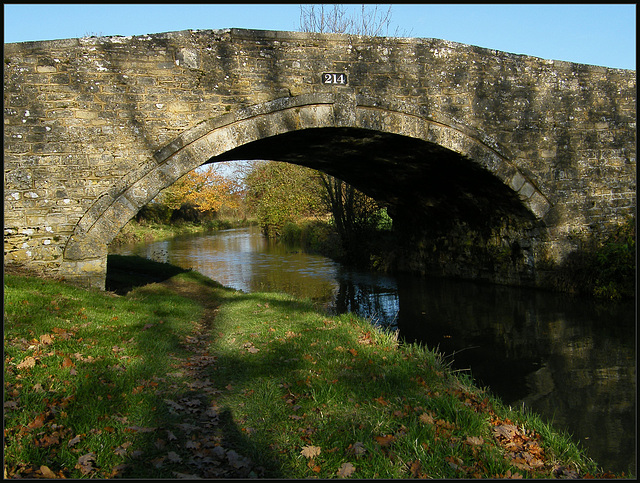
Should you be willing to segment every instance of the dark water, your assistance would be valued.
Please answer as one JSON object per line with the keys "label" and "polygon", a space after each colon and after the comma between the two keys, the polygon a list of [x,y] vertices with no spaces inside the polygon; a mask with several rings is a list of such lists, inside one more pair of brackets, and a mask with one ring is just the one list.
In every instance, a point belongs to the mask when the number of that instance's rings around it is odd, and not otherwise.
{"label": "dark water", "polygon": [[194,269],[227,286],[244,291],[279,291],[311,299],[333,313],[351,311],[371,319],[375,324],[398,330],[404,340],[421,342],[446,354],[455,368],[469,370],[479,385],[487,386],[506,403],[531,409],[559,428],[567,431],[587,449],[588,454],[608,471],[636,472],[636,333],[634,303],[601,305],[590,300],[539,291],[466,282],[400,275],[391,276],[348,269],[325,257],[309,254],[266,240],[256,228],[221,231],[213,235],[181,237],[166,241],[119,248],[116,253],[140,255],[154,260]]}

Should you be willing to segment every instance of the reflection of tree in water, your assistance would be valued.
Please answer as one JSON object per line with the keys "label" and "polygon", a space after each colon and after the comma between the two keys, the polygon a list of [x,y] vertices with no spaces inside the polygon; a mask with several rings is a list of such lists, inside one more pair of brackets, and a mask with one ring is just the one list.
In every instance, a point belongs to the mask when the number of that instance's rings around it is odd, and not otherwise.
{"label": "reflection of tree in water", "polygon": [[336,283],[316,277],[306,276],[295,270],[271,270],[255,272],[251,281],[251,291],[256,292],[265,292],[272,291],[283,292],[301,298],[309,299],[320,305],[327,305],[331,302],[334,289]]}

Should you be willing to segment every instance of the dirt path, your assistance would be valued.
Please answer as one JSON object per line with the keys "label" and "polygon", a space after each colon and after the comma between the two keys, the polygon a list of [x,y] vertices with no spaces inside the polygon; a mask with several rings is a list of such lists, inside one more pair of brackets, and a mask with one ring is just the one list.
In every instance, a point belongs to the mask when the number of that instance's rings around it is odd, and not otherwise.
{"label": "dirt path", "polygon": [[216,402],[216,396],[222,392],[215,388],[210,376],[216,363],[216,356],[210,353],[207,349],[211,341],[218,304],[215,296],[208,288],[198,284],[171,279],[162,283],[178,294],[195,300],[204,307],[204,315],[194,328],[193,335],[185,337],[181,344],[192,354],[187,358],[175,358],[175,374],[181,374],[180,380],[185,390],[179,396],[171,400],[165,399],[170,411],[177,416],[180,422],[176,423],[175,428],[167,429],[167,440],[161,440],[158,444],[166,444],[167,449],[176,448],[176,451],[169,451],[166,457],[157,459],[154,463],[158,465],[169,464],[182,467],[184,471],[172,471],[177,478],[253,478],[263,476],[264,469],[256,468],[252,462],[232,449],[227,449],[229,428],[234,426],[231,415],[221,411]]}

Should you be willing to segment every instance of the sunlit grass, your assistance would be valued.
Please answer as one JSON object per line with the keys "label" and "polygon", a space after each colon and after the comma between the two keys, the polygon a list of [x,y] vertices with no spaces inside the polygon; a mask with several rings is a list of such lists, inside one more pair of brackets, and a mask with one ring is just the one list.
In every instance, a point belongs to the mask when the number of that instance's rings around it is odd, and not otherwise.
{"label": "sunlit grass", "polygon": [[[350,314],[328,318],[314,311],[309,304],[282,294],[236,294],[223,304],[217,318],[217,329],[223,335],[211,344],[219,356],[216,374],[221,385],[234,384],[233,390],[220,396],[217,402],[231,408],[247,437],[238,442],[243,450],[261,461],[257,447],[278,448],[281,471],[301,477],[335,477],[342,464],[349,463],[355,465],[358,478],[401,478],[419,475],[442,478],[461,477],[466,475],[495,476],[518,471],[507,462],[493,440],[490,412],[476,411],[467,396],[477,401],[485,399],[505,416],[516,417],[490,395],[475,387],[465,374],[455,375],[437,353],[416,345],[400,346],[394,334],[374,330],[367,322]],[[300,455],[301,449],[310,445],[321,448],[320,454],[311,461]],[[552,452],[573,445],[568,439],[550,439]],[[475,448],[468,444],[467,437],[474,437],[485,443]],[[583,465],[581,458],[570,458],[571,463]],[[421,418],[426,412],[435,425]],[[354,453],[353,447],[362,448],[362,454]],[[265,379],[273,383],[265,387]]]}
{"label": "sunlit grass", "polygon": [[[142,286],[123,296],[75,288],[58,282],[11,276],[5,277],[5,462],[9,476],[42,477],[50,470],[55,476],[90,477],[174,478],[178,475],[225,476],[205,471],[242,470],[242,475],[299,478],[349,476],[355,478],[438,478],[526,476],[549,476],[555,463],[596,475],[596,468],[566,435],[559,434],[535,415],[507,408],[462,373],[454,373],[438,353],[422,346],[400,344],[395,334],[374,329],[369,322],[351,314],[329,317],[315,310],[312,303],[281,294],[243,293],[225,288],[196,272],[180,271],[165,282]],[[495,425],[509,422],[540,437],[546,467],[540,471],[526,471],[515,466],[493,434]],[[81,465],[82,457],[93,454],[96,459]],[[305,448],[319,452],[311,458]]]}
{"label": "sunlit grass", "polygon": [[[100,292],[82,290],[62,283],[6,275],[5,280],[4,336],[5,368],[4,400],[12,402],[17,409],[5,412],[5,462],[10,471],[22,470],[24,475],[33,474],[42,465],[68,476],[85,476],[76,466],[79,457],[90,452],[97,455],[96,468],[100,468],[102,477],[112,476],[105,468],[113,468],[123,462],[123,457],[112,453],[122,443],[139,441],[146,436],[124,431],[129,426],[143,427],[156,423],[152,408],[159,406],[153,385],[144,390],[136,389],[149,383],[153,377],[170,372],[172,361],[167,354],[181,352],[180,340],[203,310],[196,303],[156,287],[148,286],[125,299]],[[78,436],[78,443],[68,443]]]}

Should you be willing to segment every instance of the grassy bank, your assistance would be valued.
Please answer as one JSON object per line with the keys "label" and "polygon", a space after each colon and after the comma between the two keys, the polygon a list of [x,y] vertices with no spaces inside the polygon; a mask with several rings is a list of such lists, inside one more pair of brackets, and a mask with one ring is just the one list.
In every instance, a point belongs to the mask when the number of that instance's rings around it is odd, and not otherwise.
{"label": "grassy bank", "polygon": [[5,276],[5,477],[173,478],[178,477],[407,478],[603,476],[567,437],[556,433],[534,415],[512,410],[443,363],[439,355],[423,347],[398,344],[395,338],[351,314],[331,318],[314,310],[311,304],[284,295],[260,293],[245,294],[224,288],[196,272],[173,268],[162,277],[162,265],[125,256],[114,261],[132,269],[139,261],[161,281],[134,288],[124,296],[76,288],[59,282],[12,275]]}
{"label": "grassy bank", "polygon": [[173,223],[162,223],[144,220],[139,222],[133,219],[128,222],[111,242],[112,247],[130,243],[145,242],[149,242],[167,239],[175,236],[187,234],[211,232],[224,229],[237,228],[245,226],[249,226],[257,222],[250,220],[210,220],[202,222],[192,222],[180,221]]}

